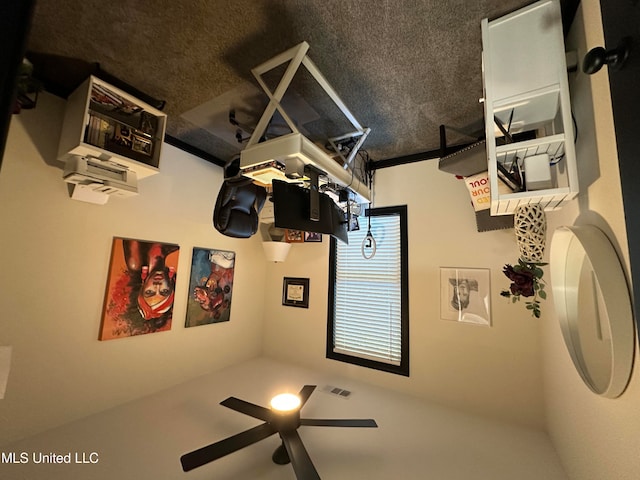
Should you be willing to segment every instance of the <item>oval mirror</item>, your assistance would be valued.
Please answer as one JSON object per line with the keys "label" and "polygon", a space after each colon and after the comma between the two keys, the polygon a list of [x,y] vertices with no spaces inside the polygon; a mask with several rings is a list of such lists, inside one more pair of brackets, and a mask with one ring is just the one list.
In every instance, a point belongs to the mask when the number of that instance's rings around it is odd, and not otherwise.
{"label": "oval mirror", "polygon": [[550,272],[554,302],[564,340],[574,364],[584,382],[594,393],[611,398],[619,396],[626,388],[632,371],[635,337],[630,295],[623,269],[613,245],[602,231],[594,226],[583,226],[559,227],[553,234],[550,250]]}

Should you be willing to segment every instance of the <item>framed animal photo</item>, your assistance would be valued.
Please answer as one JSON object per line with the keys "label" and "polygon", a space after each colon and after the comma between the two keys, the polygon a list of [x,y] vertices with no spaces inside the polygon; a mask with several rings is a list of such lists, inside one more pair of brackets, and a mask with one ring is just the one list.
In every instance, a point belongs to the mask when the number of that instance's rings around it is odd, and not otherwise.
{"label": "framed animal photo", "polygon": [[189,297],[187,304],[185,327],[191,327],[229,321],[230,317],[235,265],[235,252],[194,247],[193,251],[189,290]]}

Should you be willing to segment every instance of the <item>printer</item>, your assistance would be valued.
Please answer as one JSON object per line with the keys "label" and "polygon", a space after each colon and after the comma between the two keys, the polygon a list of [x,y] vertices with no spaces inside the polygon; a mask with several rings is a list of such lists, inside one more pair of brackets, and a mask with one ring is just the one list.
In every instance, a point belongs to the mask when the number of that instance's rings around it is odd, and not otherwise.
{"label": "printer", "polygon": [[99,204],[105,204],[110,197],[130,197],[138,194],[136,173],[127,167],[110,160],[103,160],[94,157],[74,155],[67,160],[64,169],[63,178],[66,182],[74,185],[72,195],[73,199]]}

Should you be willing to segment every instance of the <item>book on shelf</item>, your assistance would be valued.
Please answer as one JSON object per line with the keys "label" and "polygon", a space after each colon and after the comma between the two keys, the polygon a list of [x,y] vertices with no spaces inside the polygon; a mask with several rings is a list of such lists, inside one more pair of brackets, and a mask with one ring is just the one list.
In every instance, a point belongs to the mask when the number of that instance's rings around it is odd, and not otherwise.
{"label": "book on shelf", "polygon": [[153,165],[154,160],[153,158],[154,154],[155,140],[147,134],[140,130],[132,128],[130,125],[122,123],[110,118],[106,117],[101,114],[90,114],[85,131],[84,141],[89,144],[109,151],[113,153],[145,163]]}
{"label": "book on shelf", "polygon": [[103,148],[107,142],[114,135],[114,125],[106,119],[94,115],[90,115],[85,134],[85,142]]}
{"label": "book on shelf", "polygon": [[106,143],[113,135],[113,125],[104,119],[99,119],[97,132],[98,136],[97,141],[97,145],[103,149]]}

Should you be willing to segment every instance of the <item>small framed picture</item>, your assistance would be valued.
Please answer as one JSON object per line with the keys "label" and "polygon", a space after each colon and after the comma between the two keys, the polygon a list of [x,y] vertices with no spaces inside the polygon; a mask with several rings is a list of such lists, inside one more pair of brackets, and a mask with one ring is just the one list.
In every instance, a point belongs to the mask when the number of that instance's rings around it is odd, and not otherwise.
{"label": "small framed picture", "polygon": [[285,232],[285,241],[288,243],[296,243],[303,242],[304,240],[304,232],[299,230],[286,229]]}
{"label": "small framed picture", "polygon": [[490,270],[473,268],[441,268],[441,319],[487,326],[491,326],[490,305]]}
{"label": "small framed picture", "polygon": [[320,233],[310,232],[306,232],[305,230],[304,235],[304,242],[322,242],[322,234]]}
{"label": "small framed picture", "polygon": [[130,148],[132,148],[132,139],[133,135],[131,129],[119,123],[115,125],[114,132],[114,142],[119,145]]}
{"label": "small framed picture", "polygon": [[140,115],[140,130],[144,133],[150,136],[154,136],[157,129],[158,120],[156,116],[149,113],[143,110]]}
{"label": "small framed picture", "polygon": [[132,143],[131,150],[142,153],[147,155],[151,155],[152,151],[152,141],[145,138],[137,135],[132,135]]}
{"label": "small framed picture", "polygon": [[307,308],[309,307],[309,278],[304,278],[284,277],[283,284],[283,289],[282,304],[288,306]]}

